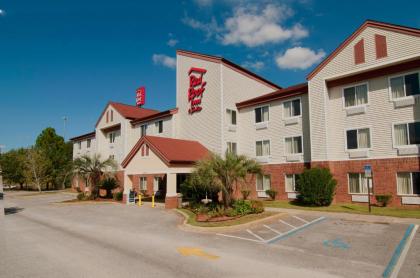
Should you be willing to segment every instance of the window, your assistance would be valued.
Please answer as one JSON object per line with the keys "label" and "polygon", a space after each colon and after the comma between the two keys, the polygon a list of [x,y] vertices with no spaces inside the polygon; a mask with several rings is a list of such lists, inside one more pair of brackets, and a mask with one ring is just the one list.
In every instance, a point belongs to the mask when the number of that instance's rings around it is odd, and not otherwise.
{"label": "window", "polygon": [[297,174],[286,174],[285,179],[285,191],[288,192],[296,192],[296,183],[299,178],[299,175]]}
{"label": "window", "polygon": [[401,173],[397,173],[397,191],[399,195],[419,195],[420,193],[420,172],[403,172]]}
{"label": "window", "polygon": [[113,155],[109,155],[109,159],[114,160],[115,158],[115,156]]}
{"label": "window", "polygon": [[364,129],[360,129],[348,130],[346,132],[347,144],[347,148],[348,150],[357,149],[367,149],[371,147],[370,140],[370,129],[368,128],[362,128]]}
{"label": "window", "polygon": [[352,87],[344,88],[344,101],[345,107],[350,107],[363,105],[368,103],[368,93],[367,84],[362,84],[360,85],[354,86]]}
{"label": "window", "polygon": [[285,142],[286,152],[288,154],[300,154],[303,152],[302,147],[302,138],[301,136],[297,136],[295,137],[291,137],[285,138]]}
{"label": "window", "polygon": [[110,132],[109,135],[109,141],[110,143],[114,143],[115,141],[116,133],[114,132]]}
{"label": "window", "polygon": [[420,145],[420,122],[413,122],[415,123],[410,123],[398,124],[394,125],[394,141],[396,146],[413,145]]}
{"label": "window", "polygon": [[367,194],[368,192],[367,183],[367,179],[365,179],[365,177],[364,173],[350,173],[348,174],[349,188],[349,193],[352,194]]}
{"label": "window", "polygon": [[160,134],[163,133],[163,121],[161,120],[156,122],[155,123],[155,127],[156,133]]}
{"label": "window", "polygon": [[110,121],[113,122],[113,110],[111,110],[110,113]]}
{"label": "window", "polygon": [[141,148],[141,156],[144,157],[148,157],[149,155],[149,146],[144,144]]}
{"label": "window", "polygon": [[265,122],[269,121],[269,107],[267,106],[263,106],[265,107],[260,107],[255,109],[255,121],[256,123]]}
{"label": "window", "polygon": [[270,154],[270,141],[268,140],[265,140],[261,141],[257,141],[256,144],[256,155],[257,157],[262,156],[269,156]]}
{"label": "window", "polygon": [[235,154],[237,154],[237,143],[233,142],[227,142],[227,152]]}
{"label": "window", "polygon": [[147,134],[147,125],[145,124],[146,125],[141,125],[141,131],[140,129],[141,133],[141,137],[148,135]]}
{"label": "window", "polygon": [[236,117],[236,112],[235,110],[227,109],[226,108],[227,116],[228,124],[231,125],[235,125],[237,124]]}
{"label": "window", "polygon": [[256,189],[257,191],[261,191],[265,192],[267,190],[271,188],[271,179],[270,175],[259,175],[257,176],[256,185]]}
{"label": "window", "polygon": [[289,101],[283,103],[284,111],[284,117],[287,118],[299,116],[301,115],[301,101],[300,99],[297,99]]}
{"label": "window", "polygon": [[81,150],[81,141],[79,141],[78,144],[78,149]]}
{"label": "window", "polygon": [[87,139],[87,148],[90,148],[91,146],[91,139]]}
{"label": "window", "polygon": [[140,190],[145,191],[147,190],[147,177],[140,177]]}
{"label": "window", "polygon": [[414,95],[416,95],[420,94],[419,75],[419,73],[412,73],[414,74],[410,74],[396,77],[390,78],[390,87],[392,98],[393,99]]}

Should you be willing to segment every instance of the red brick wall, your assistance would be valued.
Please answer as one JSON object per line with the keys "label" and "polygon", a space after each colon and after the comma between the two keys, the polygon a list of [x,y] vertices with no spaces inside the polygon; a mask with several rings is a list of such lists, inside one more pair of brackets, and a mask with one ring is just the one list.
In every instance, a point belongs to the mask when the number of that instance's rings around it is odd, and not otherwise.
{"label": "red brick wall", "polygon": [[131,180],[132,180],[133,188],[134,191],[139,192],[140,186],[140,177],[146,177],[147,179],[147,195],[151,196],[153,194],[154,178],[155,177],[159,176],[163,178],[166,175],[164,174],[148,174],[144,175],[138,174],[139,175],[134,175],[130,176]]}
{"label": "red brick wall", "polygon": [[[119,187],[113,190],[113,192],[122,191],[124,190],[124,171],[117,171],[115,175],[115,177],[118,182]],[[84,192],[86,187],[86,182],[84,178],[79,178],[79,187],[82,192]],[[77,177],[74,177],[72,181],[72,186],[73,190],[76,190],[77,184],[76,179],[77,181]]]}

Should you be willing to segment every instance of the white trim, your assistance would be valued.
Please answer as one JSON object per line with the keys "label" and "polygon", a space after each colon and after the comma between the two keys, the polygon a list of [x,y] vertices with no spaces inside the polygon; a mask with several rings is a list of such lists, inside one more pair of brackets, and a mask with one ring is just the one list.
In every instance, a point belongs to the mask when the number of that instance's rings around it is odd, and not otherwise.
{"label": "white trim", "polygon": [[395,142],[394,126],[397,125],[399,125],[406,124],[407,128],[408,141],[410,136],[408,124],[413,123],[418,123],[420,122],[420,118],[419,120],[403,121],[399,122],[392,122],[391,125],[392,144],[393,149],[397,149],[407,148],[420,147],[420,144],[416,144],[400,145],[396,145]]}
{"label": "white trim", "polygon": [[[344,143],[345,151],[345,152],[350,153],[348,152],[363,151],[369,151],[373,149],[372,134],[372,130],[371,126],[361,126],[363,127],[347,128],[344,131],[344,137],[345,145]],[[370,147],[368,148],[364,148],[348,149],[347,146],[347,131],[354,130],[360,130],[363,129],[369,129],[369,133]],[[357,136],[356,141],[357,139],[357,143],[359,146],[358,138]],[[358,136],[358,133],[357,134]]]}
{"label": "white trim", "polygon": [[[418,75],[419,83],[420,85],[420,71],[418,70],[416,71],[410,71],[402,73],[400,73],[388,76],[387,80],[388,82],[388,87],[389,101],[392,102],[400,100],[414,98],[416,95],[407,96],[406,93],[405,76],[408,75],[417,73]],[[403,85],[405,97],[395,98],[395,100],[392,96],[391,83],[391,79],[395,78],[399,78],[397,77],[403,77]]]}
{"label": "white trim", "polygon": [[[353,85],[348,85],[344,87],[341,88],[342,106],[344,110],[350,109],[358,107],[366,107],[370,105],[369,99],[370,101],[369,94],[370,89],[369,82],[367,81],[359,83],[357,83],[351,84]],[[344,90],[350,88],[354,88],[358,86],[363,86],[361,85],[366,85],[367,89],[367,103],[345,107],[345,99]],[[356,91],[355,92],[356,94]]]}
{"label": "white trim", "polygon": [[[303,114],[302,107],[302,97],[300,96],[296,97],[294,97],[290,99],[282,101],[281,104],[281,109],[282,119],[285,120],[293,119],[298,118],[302,118],[302,112]],[[284,112],[285,114],[284,104],[288,102],[291,102],[297,99],[299,99],[300,109],[300,115],[296,116],[285,117]]]}

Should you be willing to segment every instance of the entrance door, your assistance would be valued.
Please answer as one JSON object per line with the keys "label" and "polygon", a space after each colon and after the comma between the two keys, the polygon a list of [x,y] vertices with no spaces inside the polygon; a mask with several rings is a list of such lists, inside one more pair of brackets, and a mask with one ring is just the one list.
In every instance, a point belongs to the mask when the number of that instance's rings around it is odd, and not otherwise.
{"label": "entrance door", "polygon": [[164,199],[166,195],[166,180],[165,180],[161,177],[154,177],[154,192],[156,197],[158,198],[162,198]]}

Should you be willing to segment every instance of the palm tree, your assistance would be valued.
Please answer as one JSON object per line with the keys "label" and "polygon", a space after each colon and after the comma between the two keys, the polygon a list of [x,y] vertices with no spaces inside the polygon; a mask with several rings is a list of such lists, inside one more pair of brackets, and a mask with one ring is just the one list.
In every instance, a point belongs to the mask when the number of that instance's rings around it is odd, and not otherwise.
{"label": "palm tree", "polygon": [[205,161],[198,163],[196,171],[205,171],[199,167],[203,167],[208,168],[213,174],[214,179],[214,184],[218,184],[222,193],[223,203],[226,208],[230,206],[232,201],[232,196],[239,182],[245,182],[248,174],[261,174],[262,172],[261,166],[254,160],[250,159],[243,155],[237,155],[227,151],[225,158],[215,154],[211,156],[211,158]]}
{"label": "palm tree", "polygon": [[109,158],[105,160],[101,160],[100,154],[96,154],[91,157],[87,155],[84,155],[79,158],[75,159],[73,165],[75,174],[82,177],[86,179],[87,183],[86,185],[90,187],[91,194],[96,198],[98,194],[98,188],[100,181],[103,176],[112,176],[117,167],[115,160]]}

